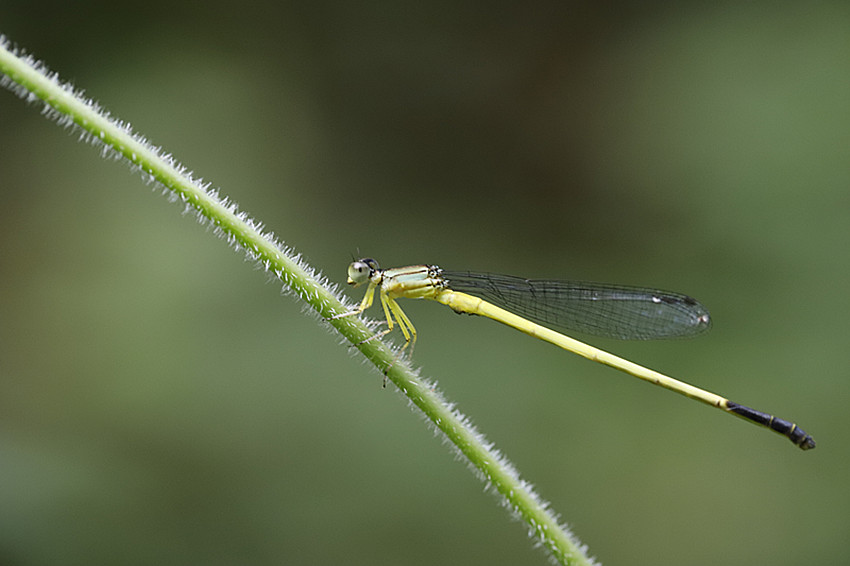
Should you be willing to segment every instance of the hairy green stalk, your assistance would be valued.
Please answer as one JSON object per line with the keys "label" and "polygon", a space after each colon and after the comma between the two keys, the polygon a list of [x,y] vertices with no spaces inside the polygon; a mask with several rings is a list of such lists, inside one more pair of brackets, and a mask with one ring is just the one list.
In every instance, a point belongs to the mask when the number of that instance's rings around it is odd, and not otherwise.
{"label": "hairy green stalk", "polygon": [[372,334],[371,326],[357,317],[331,318],[352,309],[338,289],[304,262],[292,249],[285,246],[231,202],[199,181],[167,155],[133,132],[129,126],[111,117],[94,103],[86,99],[32,58],[11,47],[6,39],[0,36],[0,84],[30,102],[42,103],[45,114],[54,119],[61,125],[75,129],[106,154],[122,159],[149,181],[161,186],[195,212],[200,221],[214,226],[215,232],[273,273],[321,317],[361,351],[366,358],[387,376],[467,460],[475,472],[518,518],[527,523],[530,535],[560,564],[579,565],[592,564],[583,547],[558,520],[507,460],[472,427],[468,419],[453,408],[428,380],[421,378],[405,360],[397,360],[396,352],[381,340],[367,340]]}

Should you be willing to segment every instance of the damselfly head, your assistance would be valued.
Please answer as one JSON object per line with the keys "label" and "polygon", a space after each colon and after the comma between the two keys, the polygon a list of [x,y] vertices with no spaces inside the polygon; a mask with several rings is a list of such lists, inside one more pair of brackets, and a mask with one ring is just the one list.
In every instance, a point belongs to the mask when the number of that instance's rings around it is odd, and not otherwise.
{"label": "damselfly head", "polygon": [[377,261],[370,258],[362,258],[351,263],[348,268],[348,276],[347,283],[355,287],[360,285],[369,281],[372,276],[379,268]]}

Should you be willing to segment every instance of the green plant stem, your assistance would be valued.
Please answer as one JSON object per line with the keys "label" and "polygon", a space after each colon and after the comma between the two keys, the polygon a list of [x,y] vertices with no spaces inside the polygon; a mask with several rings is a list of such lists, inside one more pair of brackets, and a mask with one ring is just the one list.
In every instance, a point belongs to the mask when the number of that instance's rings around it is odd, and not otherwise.
{"label": "green plant stem", "polygon": [[295,254],[259,228],[259,224],[194,179],[171,160],[119,122],[65,85],[32,59],[13,52],[4,38],[0,38],[0,82],[23,98],[44,103],[46,112],[60,123],[83,131],[90,141],[105,148],[106,152],[119,156],[146,176],[172,193],[197,212],[200,219],[215,226],[218,233],[236,245],[274,274],[303,300],[323,319],[333,326],[410,399],[464,456],[489,486],[503,498],[509,508],[529,526],[529,532],[561,564],[577,565],[592,564],[584,549],[504,458],[486,442],[465,417],[449,406],[431,384],[421,379],[405,360],[397,360],[394,350],[381,340],[364,341],[373,334],[359,317],[330,318],[351,309],[343,303],[337,290],[330,286]]}

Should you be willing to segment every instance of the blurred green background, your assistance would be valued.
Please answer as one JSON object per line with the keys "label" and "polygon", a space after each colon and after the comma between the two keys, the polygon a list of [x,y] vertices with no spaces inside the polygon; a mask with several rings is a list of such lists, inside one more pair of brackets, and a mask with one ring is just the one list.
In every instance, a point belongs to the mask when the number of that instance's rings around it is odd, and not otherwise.
{"label": "blurred green background", "polygon": [[[352,256],[368,254],[387,266],[429,262],[451,268],[657,286],[694,294],[711,308],[715,329],[700,339],[653,343],[590,342],[740,402],[799,422],[819,443],[806,454],[776,435],[486,321],[458,316],[431,302],[405,305],[421,334],[415,360],[522,472],[604,564],[847,564],[850,517],[847,339],[850,220],[850,6],[846,3],[467,3],[319,2],[296,4],[41,2],[0,4],[0,30],[237,202],[339,283]],[[381,378],[269,279],[119,163],[107,161],[6,91],[0,101],[0,565],[134,564],[546,564],[546,557],[392,388],[381,390]]]}

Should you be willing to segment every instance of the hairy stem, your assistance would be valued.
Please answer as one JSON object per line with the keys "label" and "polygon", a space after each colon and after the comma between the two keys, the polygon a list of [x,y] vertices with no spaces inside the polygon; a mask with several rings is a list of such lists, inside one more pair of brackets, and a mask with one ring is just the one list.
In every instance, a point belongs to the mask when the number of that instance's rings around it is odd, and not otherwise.
{"label": "hairy stem", "polygon": [[74,129],[106,155],[124,160],[147,180],[162,187],[196,213],[199,220],[214,227],[214,231],[278,277],[286,287],[298,295],[323,319],[359,349],[368,360],[391,380],[466,459],[475,471],[515,515],[528,525],[529,534],[559,563],[573,565],[592,564],[583,547],[558,520],[507,460],[472,427],[468,420],[448,403],[430,382],[419,377],[406,361],[397,360],[394,350],[381,340],[366,340],[373,332],[359,317],[331,318],[350,310],[339,290],[313,269],[235,205],[194,177],[167,155],[76,91],[32,58],[14,49],[0,35],[0,84],[28,101],[42,104],[44,113],[62,125]]}

